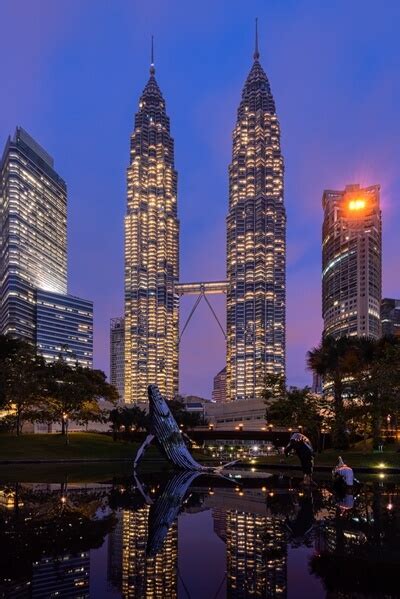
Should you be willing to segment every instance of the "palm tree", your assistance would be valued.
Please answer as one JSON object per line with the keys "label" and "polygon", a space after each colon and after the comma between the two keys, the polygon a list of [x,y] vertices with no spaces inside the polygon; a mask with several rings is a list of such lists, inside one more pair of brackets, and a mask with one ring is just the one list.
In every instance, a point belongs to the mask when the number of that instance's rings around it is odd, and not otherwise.
{"label": "palm tree", "polygon": [[333,433],[332,437],[334,447],[338,449],[344,449],[348,448],[349,444],[345,413],[344,400],[345,393],[349,391],[349,383],[345,378],[351,376],[357,367],[359,358],[357,347],[357,341],[354,337],[344,336],[337,339],[331,336],[326,336],[322,340],[319,346],[313,348],[307,354],[307,365],[310,370],[323,377],[326,382],[330,384],[333,397],[334,418]]}

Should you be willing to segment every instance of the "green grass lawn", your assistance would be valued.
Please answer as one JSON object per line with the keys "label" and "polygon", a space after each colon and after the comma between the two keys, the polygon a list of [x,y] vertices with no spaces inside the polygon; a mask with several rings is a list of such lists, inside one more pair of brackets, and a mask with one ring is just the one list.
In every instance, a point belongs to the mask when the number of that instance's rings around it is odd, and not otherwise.
{"label": "green grass lawn", "polygon": [[19,437],[12,435],[0,434],[0,460],[11,459],[15,460],[34,459],[40,460],[45,459],[91,459],[95,458],[108,459],[129,458],[134,456],[138,447],[136,443],[114,442],[110,436],[93,433],[70,433],[69,438],[69,444],[65,445],[65,438],[58,434],[24,434]]}
{"label": "green grass lawn", "polygon": [[[342,451],[329,449],[315,456],[315,466],[329,466],[333,468],[336,464],[339,455],[341,455],[344,461],[350,466],[354,468],[361,467],[366,467],[370,468],[375,467],[381,469],[381,463],[388,467],[395,467],[400,468],[400,454],[393,450],[391,451],[387,450],[383,453],[379,453],[355,451]],[[295,455],[285,459],[280,456],[261,456],[255,460],[257,466],[272,464],[278,464],[282,463],[282,468],[286,464],[291,464],[298,465],[299,462]]]}

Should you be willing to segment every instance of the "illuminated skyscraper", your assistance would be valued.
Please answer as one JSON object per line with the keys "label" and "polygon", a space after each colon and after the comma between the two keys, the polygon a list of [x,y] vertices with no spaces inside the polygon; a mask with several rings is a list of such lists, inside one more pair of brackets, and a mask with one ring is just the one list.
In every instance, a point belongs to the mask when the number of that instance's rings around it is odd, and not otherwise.
{"label": "illuminated skyscraper", "polygon": [[36,334],[35,327],[35,288],[63,294],[67,294],[67,222],[67,191],[65,183],[54,169],[54,162],[51,156],[19,126],[13,138],[8,139],[1,162],[0,183],[0,233],[1,333],[7,333],[34,342]]}
{"label": "illuminated skyscraper", "polygon": [[322,240],[322,308],[324,323],[324,335],[332,335],[338,337],[345,335],[367,336],[377,338],[381,335],[380,315],[381,305],[381,228],[380,189],[378,185],[362,188],[358,185],[349,185],[342,191],[325,190],[322,201],[324,213]]}
{"label": "illuminated skyscraper", "polygon": [[229,209],[227,221],[227,399],[232,400],[253,399],[259,397],[263,388],[263,380],[266,373],[285,373],[285,241],[286,219],[283,192],[284,165],[280,147],[280,128],[268,79],[259,61],[257,32],[253,64],[244,86],[233,133],[233,146],[232,161],[229,168]]}
{"label": "illuminated skyscraper", "polygon": [[141,96],[131,139],[130,162],[127,173],[127,212],[125,221],[125,403],[147,400],[147,385],[156,383],[169,400],[178,392],[178,371],[179,299],[175,288],[179,278],[179,222],[177,216],[177,175],[174,165],[174,142],[170,134],[170,122],[166,112],[165,103],[155,77],[155,70],[152,57],[150,77]]}
{"label": "illuminated skyscraper", "polygon": [[54,360],[61,354],[68,361],[90,367],[92,363],[93,345],[93,303],[67,294],[67,189],[65,183],[55,170],[53,158],[21,127],[17,127],[14,137],[8,139],[0,165],[0,333],[14,336],[35,344],[46,360]]}
{"label": "illuminated skyscraper", "polygon": [[220,370],[214,378],[213,383],[212,400],[215,402],[222,402],[226,401],[226,366],[221,371]]}

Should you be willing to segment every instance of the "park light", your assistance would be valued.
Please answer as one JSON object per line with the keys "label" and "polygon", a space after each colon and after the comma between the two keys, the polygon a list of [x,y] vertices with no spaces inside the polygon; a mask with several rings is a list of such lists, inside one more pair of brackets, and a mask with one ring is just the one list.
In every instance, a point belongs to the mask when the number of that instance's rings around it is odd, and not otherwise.
{"label": "park light", "polygon": [[255,472],[255,468],[253,466],[251,469],[251,472]]}
{"label": "park light", "polygon": [[393,509],[393,505],[392,503],[388,503],[387,508],[389,511]]}
{"label": "park light", "polygon": [[66,503],[66,498],[63,494],[63,496],[61,496],[61,503],[64,504]]}
{"label": "park light", "polygon": [[384,463],[379,463],[378,467],[382,469],[386,468],[386,464]]}
{"label": "park light", "polygon": [[254,452],[256,452],[260,449],[259,448],[258,446],[254,446],[253,449]]}
{"label": "park light", "polygon": [[266,492],[267,491],[267,487],[263,486],[261,489],[262,492]]}
{"label": "park light", "polygon": [[384,473],[380,473],[379,476],[380,479],[384,479],[385,478],[385,474]]}
{"label": "park light", "polygon": [[223,446],[220,446],[219,449],[219,451],[223,451]]}

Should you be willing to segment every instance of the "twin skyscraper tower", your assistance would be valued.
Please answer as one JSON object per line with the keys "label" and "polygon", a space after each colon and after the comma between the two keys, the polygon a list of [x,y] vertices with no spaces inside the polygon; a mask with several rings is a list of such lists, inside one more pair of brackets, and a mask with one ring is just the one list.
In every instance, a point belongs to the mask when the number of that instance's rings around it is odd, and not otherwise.
{"label": "twin skyscraper tower", "polygon": [[125,219],[125,325],[124,358],[124,399],[127,404],[146,400],[148,384],[156,383],[169,400],[178,393],[179,371],[179,299],[187,291],[192,292],[198,288],[199,293],[226,292],[227,306],[226,340],[227,400],[253,399],[260,396],[266,373],[285,373],[285,301],[286,219],[284,203],[284,165],[280,145],[280,129],[269,81],[261,65],[256,31],[254,60],[244,86],[233,133],[232,161],[229,167],[229,204],[227,220],[227,279],[221,282],[184,284],[179,282],[178,178],[174,161],[174,145],[164,99],[156,80],[153,58],[150,68],[150,77],[142,93],[131,139],[130,162],[127,173],[127,211]]}

